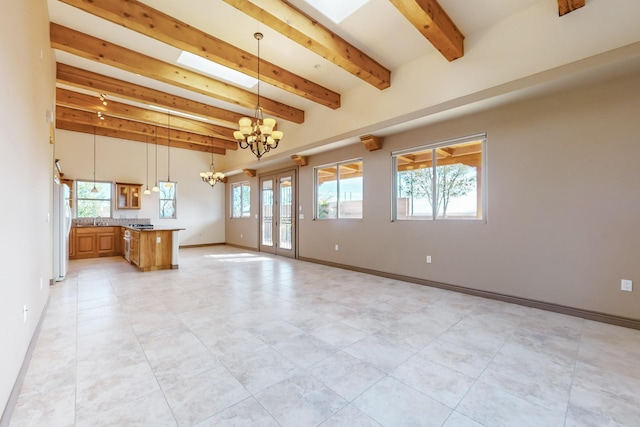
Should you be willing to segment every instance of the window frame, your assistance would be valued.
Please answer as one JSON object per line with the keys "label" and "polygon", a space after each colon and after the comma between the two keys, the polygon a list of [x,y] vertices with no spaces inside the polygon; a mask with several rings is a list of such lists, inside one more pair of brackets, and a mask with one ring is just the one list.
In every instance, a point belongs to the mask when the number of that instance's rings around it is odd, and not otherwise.
{"label": "window frame", "polygon": [[[159,181],[158,186],[160,190],[158,194],[158,209],[159,207],[158,216],[159,219],[177,219],[177,181]],[[163,211],[162,207],[163,201],[173,201],[173,207],[174,207],[172,216],[164,216],[162,213]],[[173,198],[162,198],[162,189],[166,183],[170,183],[174,186],[173,194]]]}
{"label": "window frame", "polygon": [[[314,167],[313,177],[314,193],[314,208],[313,219],[322,221],[327,220],[362,221],[364,218],[364,196],[365,192],[364,171],[364,159],[361,157],[335,162],[325,164]],[[340,166],[357,162],[361,162],[362,194],[361,207],[362,212],[360,217],[356,218],[352,217],[341,217],[340,214]],[[336,210],[337,208],[336,217],[332,217],[320,218],[318,214],[319,204],[318,198],[319,194],[318,187],[318,171],[330,167],[336,167]]]}
{"label": "window frame", "polygon": [[[486,171],[487,159],[487,133],[480,133],[458,138],[432,143],[391,152],[392,171],[391,218],[391,222],[402,221],[437,221],[470,222],[487,223],[487,175]],[[437,197],[436,184],[436,179],[433,183],[432,199],[431,203],[432,209],[431,217],[398,218],[398,165],[397,160],[399,156],[410,154],[421,151],[433,150],[479,140],[481,141],[481,164],[480,184],[476,186],[477,191],[481,191],[481,210],[480,208],[481,218],[447,218],[439,217],[434,202]],[[436,176],[437,160],[432,165],[434,178]]]}
{"label": "window frame", "polygon": [[[242,219],[251,218],[251,185],[250,181],[246,180],[233,183],[230,186],[230,210],[229,214],[231,219]],[[236,188],[240,188],[240,201],[241,205],[239,211],[241,215],[235,215],[234,204],[234,193]],[[246,200],[243,196],[244,191],[243,188],[247,188],[249,193],[247,199],[249,204],[247,209],[245,212],[243,200]]]}
{"label": "window frame", "polygon": [[[75,181],[74,190],[75,204],[75,218],[93,218],[98,216],[80,216],[78,208],[82,201],[109,201],[109,216],[107,217],[101,216],[101,218],[113,218],[114,204],[114,193],[113,182],[109,181],[105,181],[83,180],[79,179]],[[82,183],[88,183],[89,185],[100,184],[108,184],[110,191],[110,197],[107,199],[87,198],[83,198],[79,197],[78,191]]]}

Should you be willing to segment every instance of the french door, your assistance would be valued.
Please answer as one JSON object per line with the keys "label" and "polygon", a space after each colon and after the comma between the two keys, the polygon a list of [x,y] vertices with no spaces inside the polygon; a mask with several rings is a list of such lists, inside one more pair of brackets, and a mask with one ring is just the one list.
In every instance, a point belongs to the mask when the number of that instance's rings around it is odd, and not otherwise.
{"label": "french door", "polygon": [[296,258],[296,253],[296,186],[296,170],[291,170],[260,177],[260,251]]}

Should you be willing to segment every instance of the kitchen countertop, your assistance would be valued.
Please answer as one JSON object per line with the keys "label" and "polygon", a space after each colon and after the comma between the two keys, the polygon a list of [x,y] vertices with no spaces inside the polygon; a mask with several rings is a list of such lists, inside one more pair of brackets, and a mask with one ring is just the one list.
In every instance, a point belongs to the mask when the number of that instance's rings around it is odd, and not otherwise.
{"label": "kitchen countertop", "polygon": [[179,227],[172,227],[154,226],[154,228],[148,228],[150,229],[133,227],[128,225],[101,225],[83,224],[81,225],[73,225],[72,228],[77,228],[81,229],[94,228],[99,229],[113,227],[122,227],[126,229],[137,231],[145,232],[154,231],[176,231],[185,230],[185,228]]}
{"label": "kitchen countertop", "polygon": [[145,232],[162,231],[176,231],[185,230],[185,228],[177,227],[171,227],[155,226],[154,224],[154,228],[141,228],[133,227],[126,225],[121,227],[123,227],[123,228],[135,231]]}

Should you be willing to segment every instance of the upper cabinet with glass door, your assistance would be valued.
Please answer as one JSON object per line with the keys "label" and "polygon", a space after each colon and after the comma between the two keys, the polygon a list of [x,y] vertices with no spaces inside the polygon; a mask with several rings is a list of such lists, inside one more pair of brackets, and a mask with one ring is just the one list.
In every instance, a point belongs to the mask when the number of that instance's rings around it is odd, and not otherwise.
{"label": "upper cabinet with glass door", "polygon": [[116,204],[116,209],[141,209],[141,184],[116,183],[116,195],[117,199]]}

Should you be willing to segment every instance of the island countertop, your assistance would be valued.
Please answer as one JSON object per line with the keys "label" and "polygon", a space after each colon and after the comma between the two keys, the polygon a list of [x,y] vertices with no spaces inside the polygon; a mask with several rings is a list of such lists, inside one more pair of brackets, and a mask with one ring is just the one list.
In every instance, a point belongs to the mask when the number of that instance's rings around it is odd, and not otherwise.
{"label": "island countertop", "polygon": [[126,225],[123,226],[123,228],[135,231],[145,232],[162,231],[181,231],[185,230],[185,228],[179,227],[153,226],[153,228],[144,228]]}

